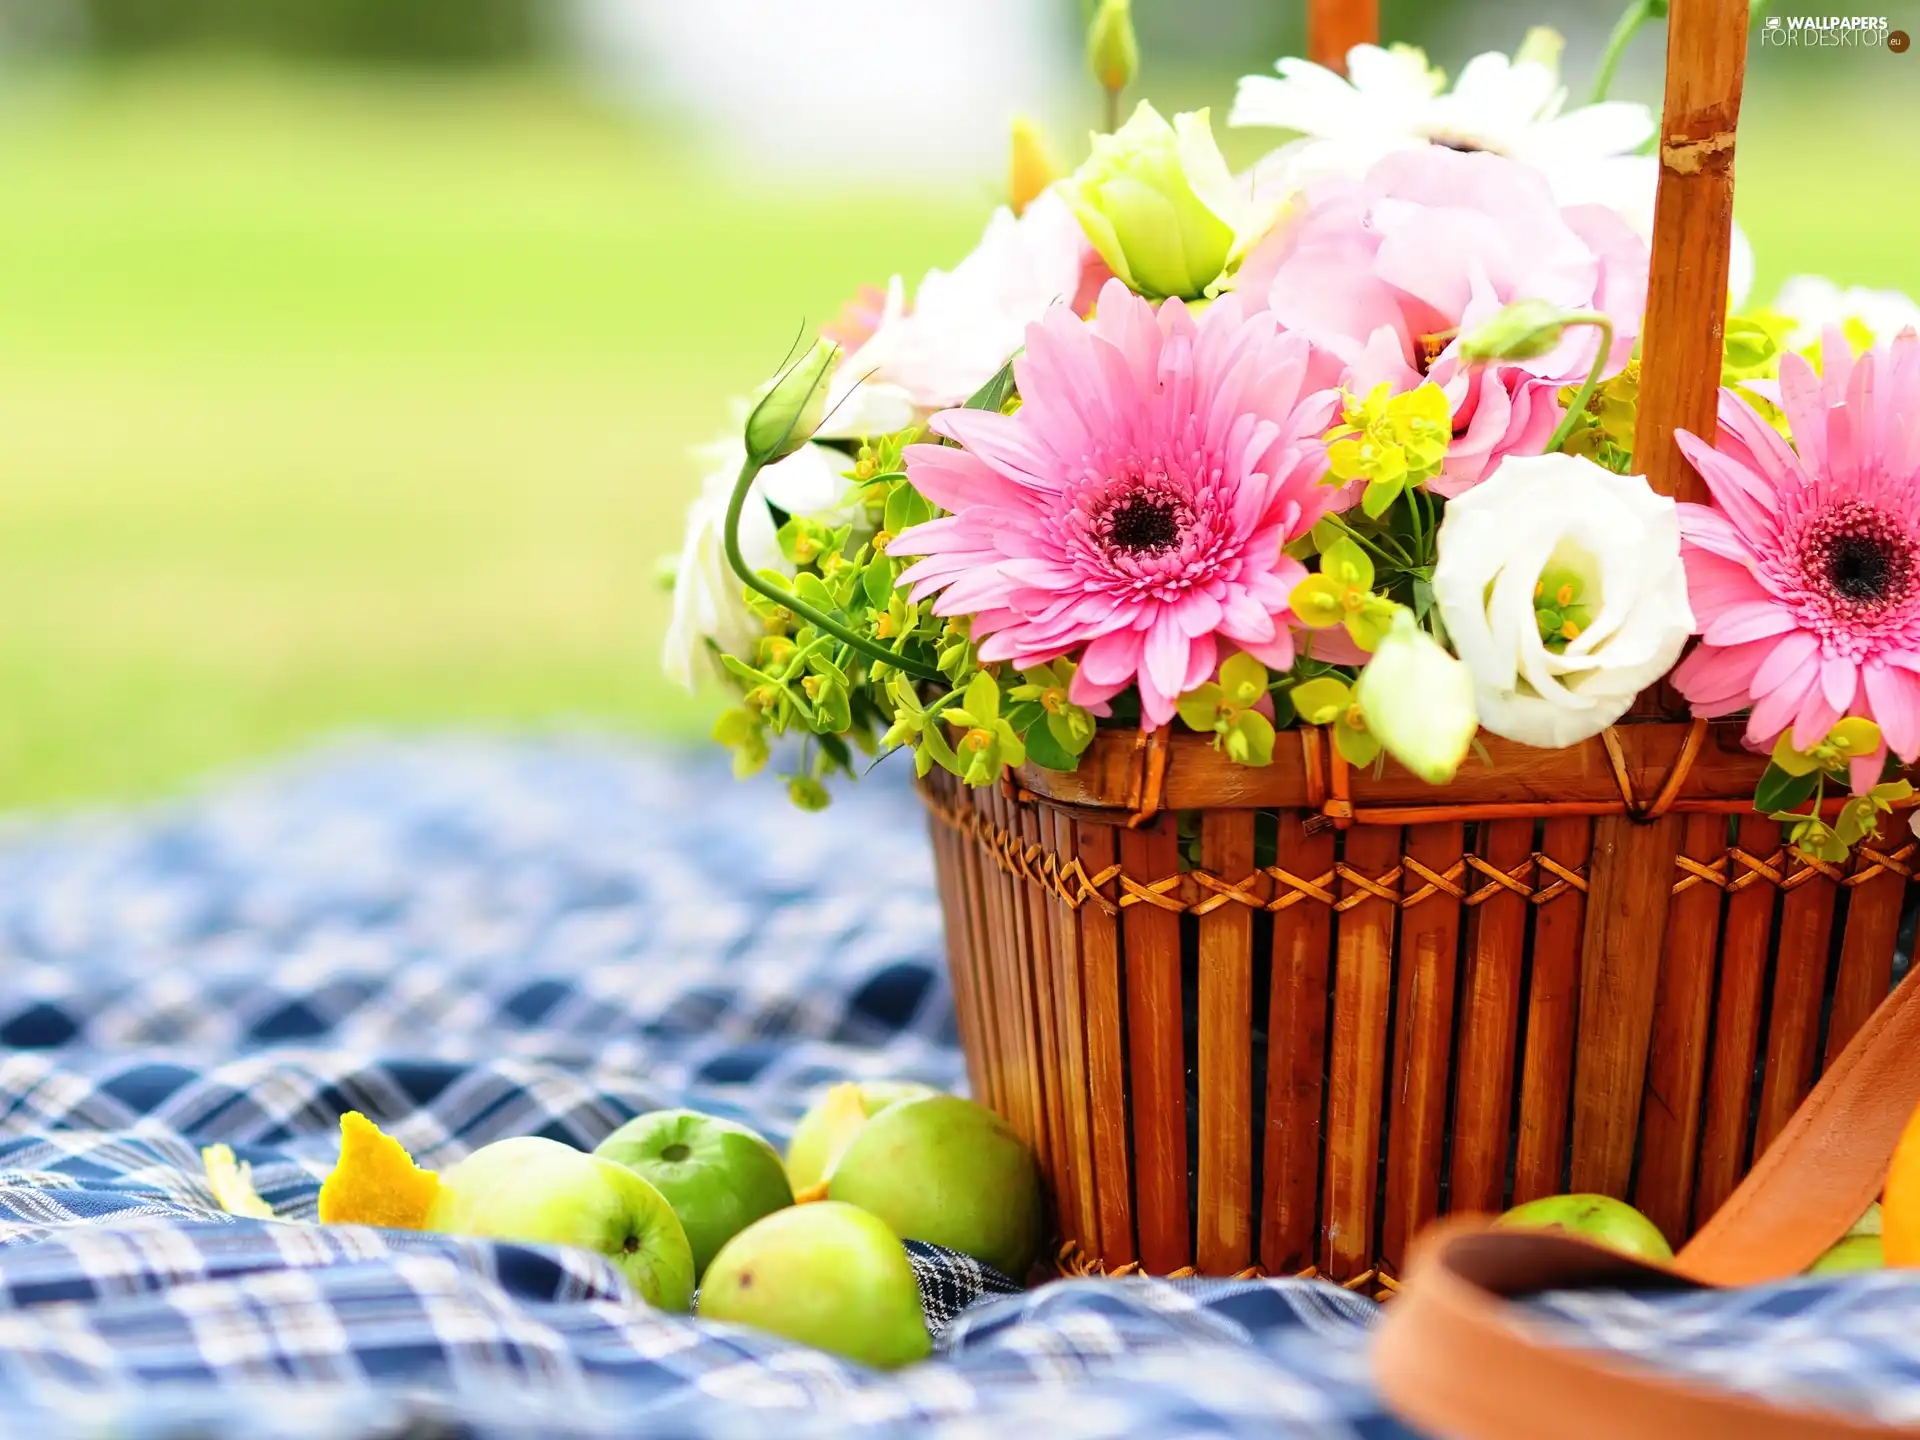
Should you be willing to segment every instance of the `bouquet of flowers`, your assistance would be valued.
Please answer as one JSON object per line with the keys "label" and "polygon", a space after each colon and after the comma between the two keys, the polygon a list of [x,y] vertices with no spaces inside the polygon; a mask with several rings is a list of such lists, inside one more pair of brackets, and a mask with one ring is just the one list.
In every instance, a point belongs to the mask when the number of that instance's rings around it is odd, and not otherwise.
{"label": "bouquet of flowers", "polygon": [[[1513,55],[1477,55],[1452,84],[1418,49],[1356,46],[1343,76],[1294,58],[1242,82],[1228,123],[1296,132],[1244,175],[1230,173],[1204,111],[1165,118],[1145,101],[1058,179],[1017,126],[1012,199],[955,269],[862,295],[761,390],[693,508],[678,565],[667,668],[685,682],[711,667],[737,694],[713,730],[745,775],[768,763],[774,736],[802,736],[789,793],[802,806],[826,804],[825,779],[898,748],[979,786],[1024,763],[1071,771],[1102,725],[1201,731],[1238,764],[1269,764],[1279,729],[1325,725],[1348,764],[1396,762],[1436,785],[1450,780],[1482,730],[1533,746],[1574,746],[1622,719],[1639,693],[1666,676],[1700,717],[1746,712],[1745,743],[1772,756],[1755,798],[1809,855],[1838,859],[1910,791],[1894,772],[1920,752],[1920,312],[1908,298],[1799,276],[1766,308],[1745,309],[1751,263],[1737,234],[1717,439],[1679,438],[1712,503],[1675,505],[1634,472],[1633,436],[1655,170],[1652,115],[1603,92],[1639,4],[1616,32],[1593,103],[1569,108],[1554,34],[1536,29]],[[1089,39],[1114,119],[1136,63],[1125,0],[1103,0]],[[1820,809],[1829,785],[1852,795],[1830,824]]]}

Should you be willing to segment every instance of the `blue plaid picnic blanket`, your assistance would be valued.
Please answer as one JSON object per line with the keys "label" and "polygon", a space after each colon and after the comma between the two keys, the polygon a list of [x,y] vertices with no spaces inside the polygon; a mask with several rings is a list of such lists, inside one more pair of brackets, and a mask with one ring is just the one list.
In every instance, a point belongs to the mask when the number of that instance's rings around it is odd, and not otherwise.
{"label": "blue plaid picnic blanket", "polygon": [[[282,1218],[310,1220],[345,1110],[364,1110],[435,1167],[497,1137],[536,1133],[588,1147],[637,1111],[683,1102],[747,1120],[778,1140],[823,1083],[898,1075],[962,1084],[921,814],[901,778],[882,772],[820,816],[793,812],[770,784],[735,786],[709,761],[597,741],[443,740],[350,744],[161,808],[9,822],[0,832],[0,1434],[170,1436],[1006,1435],[1023,1423],[1049,1435],[1254,1435],[1379,1440],[1411,1434],[1383,1412],[1366,1373],[1372,1304],[1330,1286],[1301,1281],[1065,1282],[1023,1294],[961,1256],[913,1247],[938,1351],[931,1362],[886,1376],[765,1336],[646,1309],[611,1265],[583,1252],[365,1229],[238,1220],[219,1212],[202,1177],[198,1146],[232,1144]],[[1562,1295],[1534,1307],[1544,1331],[1727,1386],[1900,1420],[1920,1420],[1920,1276],[1885,1275],[1709,1296]]]}

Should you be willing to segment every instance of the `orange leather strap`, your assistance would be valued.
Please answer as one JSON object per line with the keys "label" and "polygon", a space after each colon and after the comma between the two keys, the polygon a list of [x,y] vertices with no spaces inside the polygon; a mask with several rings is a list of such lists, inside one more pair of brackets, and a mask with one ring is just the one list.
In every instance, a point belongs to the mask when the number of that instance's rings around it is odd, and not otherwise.
{"label": "orange leather strap", "polygon": [[1603,1352],[1557,1346],[1541,1338],[1512,1300],[1541,1290],[1601,1286],[1651,1290],[1749,1284],[1799,1273],[1850,1228],[1883,1186],[1890,1155],[1909,1116],[1920,1106],[1920,976],[1909,976],[1863,1027],[1732,1197],[1670,1267],[1644,1264],[1565,1235],[1495,1230],[1484,1217],[1454,1220],[1430,1230],[1416,1249],[1398,1300],[1389,1306],[1373,1350],[1375,1374],[1387,1404],[1406,1420],[1447,1440],[1681,1440],[1724,1435],[1746,1440],[1819,1440],[1920,1434],[1920,1427],[1887,1426],[1826,1411],[1799,1410],[1677,1379]]}
{"label": "orange leather strap", "polygon": [[1891,1157],[1907,1121],[1920,1107],[1920,973],[1911,973],[1862,1027],[1737,1189],[1680,1254],[1675,1265],[1683,1274],[1712,1285],[1746,1285],[1800,1273],[1849,1230],[1884,1187]]}

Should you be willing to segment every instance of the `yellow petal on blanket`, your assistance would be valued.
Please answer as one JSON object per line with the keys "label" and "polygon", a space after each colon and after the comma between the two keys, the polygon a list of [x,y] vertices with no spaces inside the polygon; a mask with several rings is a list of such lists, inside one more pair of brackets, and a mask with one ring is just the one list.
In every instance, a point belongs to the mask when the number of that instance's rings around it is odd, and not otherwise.
{"label": "yellow petal on blanket", "polygon": [[392,1228],[421,1229],[441,1183],[435,1173],[418,1168],[405,1148],[358,1112],[347,1112],[341,1117],[342,1145],[339,1163],[323,1183],[319,1196],[319,1218],[322,1223],[375,1225]]}
{"label": "yellow petal on blanket", "polygon": [[275,1219],[274,1212],[258,1194],[252,1182],[250,1163],[238,1161],[228,1145],[219,1144],[201,1148],[204,1169],[216,1201],[225,1212],[248,1218]]}

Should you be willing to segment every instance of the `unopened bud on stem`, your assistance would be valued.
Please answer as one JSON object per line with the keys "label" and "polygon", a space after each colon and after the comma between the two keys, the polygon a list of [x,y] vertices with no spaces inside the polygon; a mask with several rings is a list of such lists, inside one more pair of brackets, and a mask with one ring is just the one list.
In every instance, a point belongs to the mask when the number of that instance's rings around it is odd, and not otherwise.
{"label": "unopened bud on stem", "polygon": [[1136,78],[1139,67],[1139,50],[1130,12],[1130,0],[1100,0],[1088,33],[1088,58],[1095,78],[1109,96],[1109,111],[1116,119],[1118,97]]}
{"label": "unopened bud on stem", "polygon": [[1551,352],[1560,342],[1568,317],[1558,307],[1543,299],[1531,298],[1512,302],[1460,341],[1460,355],[1471,364],[1492,361],[1514,362],[1537,358]]}
{"label": "unopened bud on stem", "polygon": [[745,443],[749,458],[765,467],[798,451],[812,436],[824,419],[829,377],[838,354],[838,347],[822,338],[810,350],[781,374],[754,407],[746,422]]}

